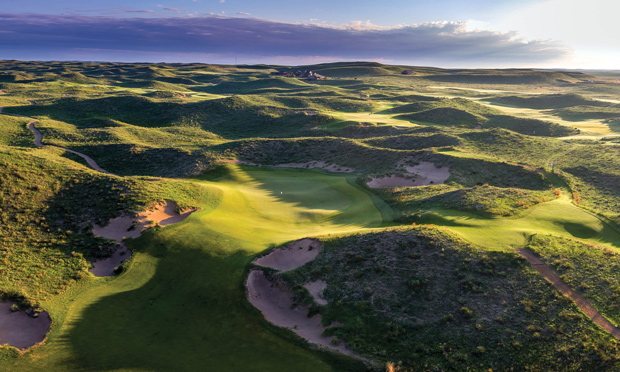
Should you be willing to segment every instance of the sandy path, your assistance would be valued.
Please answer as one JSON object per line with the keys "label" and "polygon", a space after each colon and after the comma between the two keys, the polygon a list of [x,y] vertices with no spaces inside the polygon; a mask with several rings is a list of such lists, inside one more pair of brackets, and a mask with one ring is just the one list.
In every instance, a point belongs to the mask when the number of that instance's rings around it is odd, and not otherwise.
{"label": "sandy path", "polygon": [[246,282],[246,286],[248,290],[248,299],[255,307],[261,311],[267,321],[278,326],[288,328],[301,337],[312,343],[352,356],[357,356],[342,345],[334,345],[331,343],[334,337],[327,337],[322,335],[324,329],[321,316],[318,314],[310,318],[307,316],[308,312],[308,308],[300,305],[292,308],[291,292],[282,284],[274,283],[267,278],[262,270],[254,269],[249,274]]}
{"label": "sandy path", "polygon": [[620,340],[620,329],[615,326],[607,319],[603,316],[582,296],[573,290],[567,285],[545,264],[530,251],[523,248],[516,251],[527,259],[530,264],[549,281],[553,284],[555,288],[565,295],[572,299],[582,312],[583,312],[596,324],[616,338]]}
{"label": "sandy path", "polygon": [[22,350],[32,346],[44,340],[50,328],[51,320],[47,312],[40,313],[38,317],[34,318],[29,316],[23,311],[12,312],[10,308],[12,304],[8,302],[0,302],[0,345],[7,344]]}
{"label": "sandy path", "polygon": [[[90,157],[82,153],[62,147],[57,145],[49,144],[48,146],[59,148],[63,150],[81,157],[88,163],[90,167],[102,173],[113,175],[117,176],[112,173],[107,171],[98,165],[96,161]],[[32,120],[28,124],[28,129],[34,133],[35,137],[34,144],[39,147],[47,146],[43,142],[43,135],[34,125],[39,121],[34,118],[22,115],[16,114],[4,114],[4,115],[20,117],[26,118]],[[2,109],[5,107],[0,107],[0,113],[2,113]],[[33,101],[27,101],[33,104]]]}
{"label": "sandy path", "polygon": [[177,214],[177,203],[170,201],[165,201],[148,210],[141,213],[136,217],[126,216],[118,217],[111,219],[106,226],[93,225],[93,232],[94,235],[114,240],[120,244],[120,248],[113,253],[109,258],[93,262],[93,267],[89,271],[98,277],[115,275],[115,268],[131,257],[132,253],[122,241],[126,238],[136,238],[140,236],[145,229],[152,226],[156,223],[163,226],[181,222],[198,209],[190,209]]}
{"label": "sandy path", "polygon": [[253,263],[260,266],[267,267],[282,271],[287,271],[295,269],[315,259],[319,252],[321,247],[320,242],[314,239],[305,238],[294,242],[285,247],[274,249],[267,255],[257,258]]}

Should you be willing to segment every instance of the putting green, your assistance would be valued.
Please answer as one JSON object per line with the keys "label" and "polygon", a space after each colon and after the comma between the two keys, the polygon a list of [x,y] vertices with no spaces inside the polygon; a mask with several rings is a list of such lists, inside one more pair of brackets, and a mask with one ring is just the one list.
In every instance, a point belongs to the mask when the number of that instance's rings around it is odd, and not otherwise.
{"label": "putting green", "polygon": [[218,207],[196,212],[183,222],[145,235],[128,243],[136,253],[128,271],[119,277],[108,279],[97,278],[75,286],[68,292],[43,306],[50,311],[55,323],[47,343],[30,355],[15,359],[0,360],[5,369],[18,371],[31,370],[62,371],[66,370],[121,371],[360,371],[360,362],[307,348],[295,337],[266,323],[259,312],[246,302],[244,282],[252,256],[271,245],[311,235],[354,231],[382,225],[384,220],[369,194],[345,177],[315,171],[270,169],[230,166],[230,175],[217,181],[191,180],[222,194]]}

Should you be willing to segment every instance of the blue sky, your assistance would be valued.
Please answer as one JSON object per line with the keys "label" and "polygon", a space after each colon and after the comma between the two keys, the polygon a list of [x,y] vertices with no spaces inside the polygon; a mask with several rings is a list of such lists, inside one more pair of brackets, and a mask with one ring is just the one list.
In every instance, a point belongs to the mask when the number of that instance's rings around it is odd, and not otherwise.
{"label": "blue sky", "polygon": [[470,1],[438,0],[341,0],[285,1],[263,0],[139,0],[135,1],[35,0],[10,1],[0,7],[0,59],[151,61],[225,63],[273,63],[289,65],[342,60],[371,60],[390,63],[447,67],[523,67],[620,68],[620,37],[615,25],[620,6],[615,0],[540,0],[536,1],[476,0]]}

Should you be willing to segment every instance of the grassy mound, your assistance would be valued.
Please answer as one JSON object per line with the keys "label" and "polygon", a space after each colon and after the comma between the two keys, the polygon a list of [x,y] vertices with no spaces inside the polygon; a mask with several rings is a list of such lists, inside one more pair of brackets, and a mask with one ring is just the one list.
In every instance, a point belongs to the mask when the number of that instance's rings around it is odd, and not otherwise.
{"label": "grassy mound", "polygon": [[0,164],[3,170],[0,176],[0,199],[3,206],[0,216],[0,223],[4,226],[0,232],[0,246],[4,257],[0,264],[3,275],[0,281],[0,292],[11,297],[35,303],[48,299],[63,292],[73,283],[87,277],[87,259],[104,257],[116,248],[114,244],[91,234],[92,223],[102,224],[122,213],[139,211],[154,202],[166,199],[177,199],[183,207],[195,205],[196,200],[202,200],[207,189],[194,189],[164,182],[158,184],[136,179],[120,179],[91,171],[55,155],[58,151],[54,149],[44,152],[23,151],[0,146]]}
{"label": "grassy mound", "polygon": [[489,186],[483,186],[464,188],[446,185],[411,188],[383,189],[374,191],[396,211],[395,220],[407,223],[419,221],[425,211],[441,208],[446,208],[470,212],[482,216],[492,217],[497,216],[512,216],[520,214],[530,207],[543,202],[551,200],[556,197],[549,191],[539,191],[516,188],[501,188]]}
{"label": "grassy mound", "polygon": [[398,361],[406,371],[424,365],[428,370],[549,369],[570,370],[598,368],[607,369],[617,367],[620,362],[616,341],[591,323],[571,301],[559,295],[531,267],[514,253],[492,252],[464,243],[456,235],[429,226],[321,239],[324,246],[316,259],[296,270],[280,275],[297,288],[300,300],[312,301],[300,284],[322,279],[328,283],[323,293],[329,304],[314,310],[322,314],[325,325],[335,322],[327,331],[355,350],[383,361]]}

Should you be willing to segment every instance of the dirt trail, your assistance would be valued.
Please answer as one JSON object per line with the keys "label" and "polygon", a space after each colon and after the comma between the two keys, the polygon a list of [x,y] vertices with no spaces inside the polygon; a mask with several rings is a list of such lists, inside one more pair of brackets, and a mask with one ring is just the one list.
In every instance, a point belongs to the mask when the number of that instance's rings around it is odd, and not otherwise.
{"label": "dirt trail", "polygon": [[553,284],[555,288],[565,295],[572,299],[582,312],[583,312],[596,324],[616,338],[620,340],[620,329],[616,327],[607,319],[603,316],[582,296],[573,290],[560,279],[557,274],[530,251],[527,249],[523,248],[516,251],[527,259],[530,264],[549,281]]}
{"label": "dirt trail", "polygon": [[[16,114],[8,114],[4,113],[4,115],[26,118],[32,120],[28,124],[28,129],[34,133],[35,137],[34,144],[39,147],[46,146],[50,146],[58,148],[81,157],[88,163],[90,167],[102,173],[116,176],[116,174],[111,173],[100,167],[96,161],[90,157],[82,153],[72,150],[56,145],[43,143],[43,136],[41,132],[34,126],[39,120],[34,118],[22,115]],[[2,109],[5,107],[0,107],[0,113],[2,113]],[[28,101],[32,104],[35,104],[31,101]]]}
{"label": "dirt trail", "polygon": [[51,323],[51,319],[47,312],[42,312],[35,318],[29,316],[23,311],[12,312],[11,309],[12,304],[8,302],[0,302],[0,345],[7,344],[17,348],[23,350],[43,341],[49,331]]}

